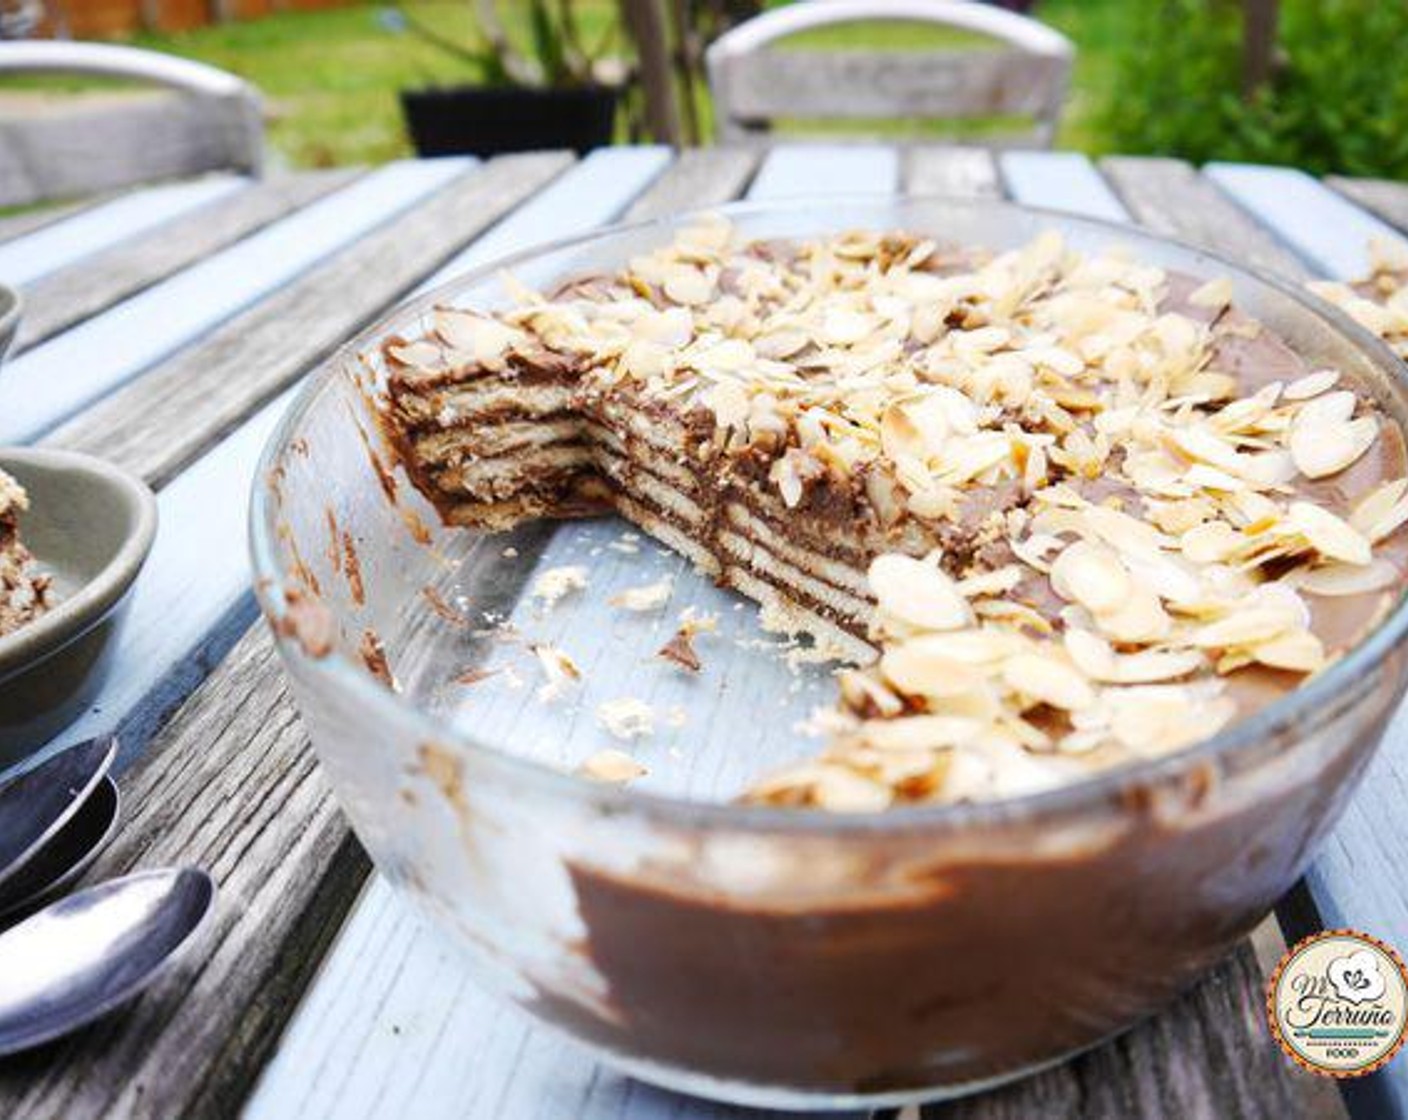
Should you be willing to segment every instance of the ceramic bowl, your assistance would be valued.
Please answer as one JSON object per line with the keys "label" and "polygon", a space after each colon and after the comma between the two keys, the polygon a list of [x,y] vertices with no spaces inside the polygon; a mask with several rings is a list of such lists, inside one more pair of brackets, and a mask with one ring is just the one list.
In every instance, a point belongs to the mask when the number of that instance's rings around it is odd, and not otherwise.
{"label": "ceramic bowl", "polygon": [[29,494],[30,508],[20,522],[21,537],[54,582],[55,606],[43,616],[0,639],[0,770],[15,762],[51,738],[85,709],[111,669],[111,650],[129,592],[151,548],[157,527],[157,504],[149,488],[138,478],[97,458],[68,451],[0,448],[0,468],[15,477]]}

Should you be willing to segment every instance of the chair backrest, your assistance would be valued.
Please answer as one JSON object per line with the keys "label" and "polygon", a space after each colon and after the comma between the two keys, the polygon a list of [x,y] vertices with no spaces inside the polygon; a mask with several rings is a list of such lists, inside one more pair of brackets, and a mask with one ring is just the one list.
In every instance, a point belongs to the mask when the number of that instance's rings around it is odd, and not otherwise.
{"label": "chair backrest", "polygon": [[[949,120],[1020,117],[1034,122],[1016,138],[1043,146],[1051,145],[1066,95],[1075,49],[1067,38],[1036,20],[968,0],[807,0],[768,12],[731,30],[710,46],[706,58],[719,138],[734,141],[768,129],[772,120],[917,118]],[[774,44],[803,32],[863,22],[917,23],[976,34],[994,43],[970,49],[774,49]],[[1009,143],[1015,138],[1010,131],[1001,138]]]}
{"label": "chair backrest", "polygon": [[257,91],[241,79],[213,67],[152,51],[104,44],[26,41],[0,43],[0,74],[62,74],[130,79],[176,91],[177,96],[133,97],[126,95],[67,99],[0,120],[0,206],[93,194],[142,182],[226,169],[256,174],[263,168],[263,132],[261,103]]}

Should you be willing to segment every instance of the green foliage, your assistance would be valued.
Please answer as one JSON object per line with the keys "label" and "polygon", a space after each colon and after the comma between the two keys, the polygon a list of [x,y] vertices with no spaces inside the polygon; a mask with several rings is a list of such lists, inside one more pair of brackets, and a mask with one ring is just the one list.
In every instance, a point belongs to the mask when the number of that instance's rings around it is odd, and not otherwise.
{"label": "green foliage", "polygon": [[1196,161],[1223,159],[1297,165],[1313,172],[1408,178],[1408,4],[1401,0],[1282,0],[1276,65],[1270,82],[1247,97],[1242,94],[1242,6],[1234,0],[1146,0],[1133,35],[1124,41],[1117,67],[1118,80],[1101,114],[1111,148],[1132,152],[1168,153]]}

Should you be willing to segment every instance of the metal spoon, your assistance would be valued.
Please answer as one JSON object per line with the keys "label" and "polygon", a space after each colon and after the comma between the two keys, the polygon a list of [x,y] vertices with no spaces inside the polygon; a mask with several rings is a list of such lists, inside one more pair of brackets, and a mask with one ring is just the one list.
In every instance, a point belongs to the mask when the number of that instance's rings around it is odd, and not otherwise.
{"label": "metal spoon", "polygon": [[176,951],[200,925],[214,900],[214,884],[205,872],[189,868],[146,871],[110,881],[66,897],[0,935],[0,1055],[11,1054],[54,1039],[95,1020],[135,997],[164,971]]}
{"label": "metal spoon", "polygon": [[60,753],[0,786],[0,889],[7,883],[82,806],[112,764],[117,745],[113,736],[103,736],[79,744]]}
{"label": "metal spoon", "polygon": [[29,911],[73,885],[111,841],[115,833],[120,811],[120,793],[111,776],[104,775],[90,795],[17,871],[0,884],[0,925]]}

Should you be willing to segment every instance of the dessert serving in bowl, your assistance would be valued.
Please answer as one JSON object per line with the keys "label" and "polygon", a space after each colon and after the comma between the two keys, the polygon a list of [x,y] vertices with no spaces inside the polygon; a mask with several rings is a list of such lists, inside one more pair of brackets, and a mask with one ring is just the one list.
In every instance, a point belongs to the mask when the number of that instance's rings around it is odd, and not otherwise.
{"label": "dessert serving in bowl", "polygon": [[339,799],[380,869],[462,947],[484,982],[642,1078],[720,1098],[793,1107],[898,1101],[964,1093],[1059,1060],[1156,1010],[1243,937],[1296,879],[1351,792],[1402,689],[1406,397],[1396,358],[1346,317],[1295,291],[1180,245],[1101,223],[990,202],[832,198],[621,228],[517,257],[404,307],[328,361],[291,411],[268,451],[252,509],[257,586],[315,745]]}

